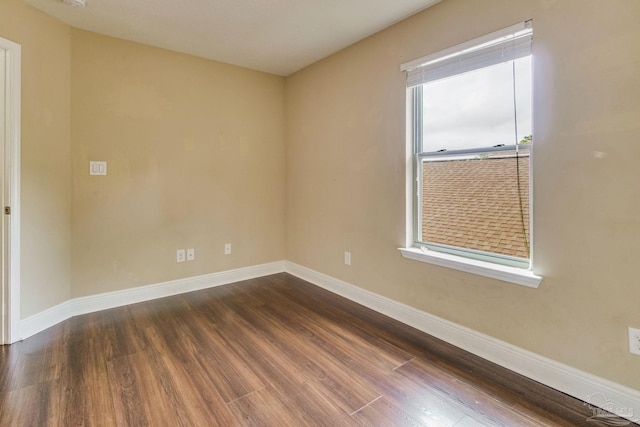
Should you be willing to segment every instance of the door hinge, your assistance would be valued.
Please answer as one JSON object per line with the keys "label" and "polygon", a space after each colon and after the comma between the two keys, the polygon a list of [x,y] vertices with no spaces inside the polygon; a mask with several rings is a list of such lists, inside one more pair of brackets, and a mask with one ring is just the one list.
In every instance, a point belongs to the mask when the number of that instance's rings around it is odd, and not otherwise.
{"label": "door hinge", "polygon": [[4,209],[4,213],[8,215],[12,214],[11,213],[11,208],[10,206],[6,206]]}

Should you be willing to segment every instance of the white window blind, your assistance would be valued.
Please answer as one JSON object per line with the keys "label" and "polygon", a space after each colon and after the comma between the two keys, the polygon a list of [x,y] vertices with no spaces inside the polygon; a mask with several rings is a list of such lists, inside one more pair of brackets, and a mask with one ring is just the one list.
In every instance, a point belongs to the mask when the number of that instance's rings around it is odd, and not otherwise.
{"label": "white window blind", "polygon": [[531,55],[532,35],[532,28],[531,21],[526,21],[437,53],[423,57],[402,65],[400,70],[407,71],[407,87],[411,87],[481,68]]}

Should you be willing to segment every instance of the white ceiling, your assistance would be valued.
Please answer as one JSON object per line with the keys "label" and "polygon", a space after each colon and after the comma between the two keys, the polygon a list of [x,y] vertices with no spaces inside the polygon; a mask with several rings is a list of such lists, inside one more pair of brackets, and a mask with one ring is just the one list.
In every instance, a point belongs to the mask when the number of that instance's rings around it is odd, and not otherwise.
{"label": "white ceiling", "polygon": [[85,8],[67,6],[60,0],[25,0],[30,4],[74,27],[120,38],[285,76],[290,74],[436,3],[441,0],[88,0]]}

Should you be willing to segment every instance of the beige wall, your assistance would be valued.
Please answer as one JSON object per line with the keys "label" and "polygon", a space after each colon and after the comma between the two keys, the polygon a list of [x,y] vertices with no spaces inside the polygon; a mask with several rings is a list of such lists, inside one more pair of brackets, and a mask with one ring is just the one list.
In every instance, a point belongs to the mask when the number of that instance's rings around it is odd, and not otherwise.
{"label": "beige wall", "polygon": [[[72,38],[72,145],[73,161],[72,298],[270,262],[284,259],[284,78],[73,29]],[[108,176],[88,176],[89,160],[108,161]],[[196,261],[176,264],[176,250],[180,248],[196,248]],[[224,256],[223,249],[226,242],[232,243],[232,255]]]}
{"label": "beige wall", "polygon": [[70,153],[70,27],[28,6],[22,0],[3,0],[0,4],[0,36],[20,44],[22,51],[21,201],[21,317],[25,318],[69,299],[70,287],[71,158]]}
{"label": "beige wall", "polygon": [[[628,354],[627,326],[640,327],[640,292],[634,262],[640,235],[640,179],[638,172],[640,121],[640,25],[640,3],[634,0],[588,1],[446,0],[421,13],[289,77],[286,83],[287,134],[287,259],[572,366],[640,390],[640,358]],[[534,116],[534,270],[545,277],[541,287],[535,290],[401,258],[397,248],[405,243],[405,79],[399,64],[530,18],[534,20],[535,87]],[[343,265],[343,251],[352,251],[352,267]]]}

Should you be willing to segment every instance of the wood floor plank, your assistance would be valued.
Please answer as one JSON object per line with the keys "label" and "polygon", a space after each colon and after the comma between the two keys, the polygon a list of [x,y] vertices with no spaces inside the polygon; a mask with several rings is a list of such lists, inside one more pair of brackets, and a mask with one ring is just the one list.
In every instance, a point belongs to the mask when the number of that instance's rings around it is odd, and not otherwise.
{"label": "wood floor plank", "polygon": [[233,414],[237,425],[254,427],[261,426],[271,426],[296,427],[300,425],[300,420],[296,419],[292,415],[287,409],[285,404],[279,400],[276,394],[270,389],[265,387],[229,403],[229,407]]}
{"label": "wood floor plank", "polygon": [[[0,393],[9,391],[11,388],[11,381],[13,377],[13,374],[19,362],[21,354],[21,343],[17,343],[9,346],[9,345],[0,346]],[[0,400],[0,410],[2,407],[2,400]]]}
{"label": "wood floor plank", "polygon": [[148,350],[112,362],[121,366],[114,366],[113,372],[120,375],[120,382],[112,387],[114,392],[114,401],[119,422],[113,425],[188,426],[207,425],[214,426],[228,426],[232,421],[231,415],[220,398],[216,404],[212,404],[211,391],[205,387],[200,388],[197,380],[181,371],[182,369],[166,357]]}
{"label": "wood floor plank", "polygon": [[[166,381],[163,387],[172,398],[177,411],[183,411],[191,421],[191,425],[216,425],[225,426],[230,424],[232,418],[225,401],[218,391],[204,367],[190,357],[190,353],[183,348],[180,344],[176,343],[178,351],[165,351],[153,352],[154,358],[154,365],[158,371],[166,372]],[[148,328],[145,332],[149,337],[151,343],[157,343],[164,332],[154,328]]]}
{"label": "wood floor plank", "polygon": [[[7,359],[2,361],[0,368],[0,390],[13,390],[54,380],[59,378],[64,367],[63,360],[64,349],[62,343],[64,339],[64,326],[58,325],[40,333],[38,339],[30,340],[26,342],[19,342],[12,346],[1,347],[7,350]],[[45,342],[56,342],[58,345],[46,345]],[[12,368],[8,370],[4,369],[5,363]]]}
{"label": "wood floor plank", "polygon": [[182,409],[179,411],[175,409],[178,404],[179,395],[173,382],[157,357],[150,354],[150,351],[145,351],[125,357],[131,366],[130,369],[135,373],[133,380],[138,385],[142,399],[138,400],[138,404],[149,405],[149,408],[143,411],[148,418],[148,425],[188,425]]}
{"label": "wood floor plank", "polygon": [[318,390],[324,394],[347,414],[352,413],[380,396],[359,376],[350,376],[351,372],[339,360],[329,356],[324,352],[309,346],[307,340],[288,329],[286,325],[264,310],[250,310],[240,305],[235,305],[235,310],[264,337],[281,357],[289,360],[294,372],[308,382],[312,382],[317,385]]}
{"label": "wood floor plank", "polygon": [[[353,329],[339,322],[331,322],[324,316],[320,315],[293,302],[289,295],[280,291],[279,294],[271,295],[270,301],[276,300],[270,306],[270,315],[277,317],[284,323],[298,325],[299,330],[306,335],[308,339],[315,341],[328,351],[342,351],[343,355],[335,355],[339,358],[352,357],[358,357],[366,359],[367,365],[374,365],[381,370],[388,371],[402,365],[412,359],[414,355],[398,347],[383,341],[379,341],[375,335],[354,332]],[[268,286],[264,287],[266,293],[275,294],[273,287]]]}
{"label": "wood floor plank", "polygon": [[389,402],[383,396],[367,406],[363,408],[351,416],[356,424],[365,427],[375,426],[396,427],[424,427],[428,426],[441,427],[449,427],[448,425],[436,423],[428,424],[422,422],[409,415],[401,408]]}
{"label": "wood floor plank", "polygon": [[147,346],[146,339],[141,329],[136,326],[133,320],[133,317],[128,307],[123,307],[104,311],[104,317],[103,324],[100,328],[100,340],[101,340],[105,359],[110,360],[139,352],[145,350]]}
{"label": "wood floor plank", "polygon": [[[290,275],[286,274],[280,277],[270,277],[271,283],[285,288],[281,292],[284,298],[290,298],[298,307],[313,313],[333,328],[347,328],[350,332],[359,336],[364,340],[377,348],[381,348],[390,353],[395,353],[405,361],[414,357],[416,349],[422,350],[406,342],[402,337],[397,336],[398,330],[389,326],[399,324],[399,322],[331,293],[310,284]],[[403,324],[404,328],[413,329]],[[375,322],[366,319],[375,319]],[[338,329],[335,333],[340,333]]]}
{"label": "wood floor plank", "polygon": [[[231,348],[227,347],[225,340],[220,336],[211,320],[203,313],[196,309],[191,324],[191,335],[185,337],[182,343],[190,361],[197,364],[204,372],[226,402],[230,402],[255,391],[264,388],[264,384],[249,365]],[[224,347],[224,351],[219,350]]]}
{"label": "wood floor plank", "polygon": [[417,358],[395,370],[405,376],[407,380],[429,384],[431,390],[440,395],[443,400],[457,404],[458,408],[482,423],[491,423],[501,426],[509,427],[514,425],[525,426],[553,425],[545,423],[545,420],[530,418],[528,413],[515,410],[510,404],[505,402],[491,390],[485,387],[479,388],[467,381],[465,377],[460,377],[433,367],[429,362]]}
{"label": "wood floor plank", "polygon": [[604,424],[591,420],[592,411],[580,401],[546,387],[357,304],[284,273],[75,317],[17,344],[0,348],[0,426],[352,426],[596,426]]}
{"label": "wood floor plank", "polygon": [[475,419],[471,417],[466,416],[452,427],[493,427],[496,425],[494,424],[490,424],[482,423]]}
{"label": "wood floor plank", "polygon": [[384,348],[375,347],[363,340],[359,336],[352,334],[345,330],[340,330],[337,334],[334,328],[320,321],[299,316],[283,311],[282,307],[274,308],[269,307],[263,309],[265,314],[279,321],[287,330],[287,332],[301,341],[314,353],[320,353],[337,362],[346,370],[359,372],[361,376],[370,378],[374,382],[413,358],[406,354],[401,357],[386,352]]}
{"label": "wood floor plank", "polygon": [[99,340],[95,336],[98,331],[93,334],[88,334],[84,341],[76,340],[70,343],[66,356],[65,371],[61,378],[60,383],[62,388],[61,411],[61,425],[115,426],[115,415],[111,393],[107,375],[106,361],[103,355]]}
{"label": "wood floor plank", "polygon": [[465,411],[456,403],[441,394],[433,391],[431,384],[418,381],[413,381],[400,373],[393,371],[387,375],[385,379],[378,384],[380,394],[384,396],[387,401],[403,409],[411,417],[427,425],[447,426],[451,426],[456,424],[466,416]]}
{"label": "wood floor plank", "polygon": [[280,351],[272,346],[250,325],[241,317],[235,315],[226,317],[227,323],[219,327],[219,332],[224,338],[227,345],[235,350],[246,361],[252,366],[265,384],[270,387],[273,392],[286,409],[287,413],[292,415],[302,425],[319,425],[336,426],[349,425],[345,412],[335,405],[333,399],[327,396],[324,390],[320,390],[307,382],[305,376],[296,375],[297,370],[301,369],[301,363],[288,357],[284,357]]}
{"label": "wood floor plank", "polygon": [[109,380],[114,406],[116,425],[129,426],[148,426],[151,419],[151,410],[144,397],[141,381],[137,374],[130,356],[122,356],[122,357],[110,360],[107,367]]}
{"label": "wood floor plank", "polygon": [[0,410],[0,426],[6,426],[18,427],[25,426],[55,426],[64,425],[61,419],[60,409],[61,399],[61,389],[57,380],[37,384],[17,389],[4,393],[0,393],[0,398],[3,402],[3,406]]}

